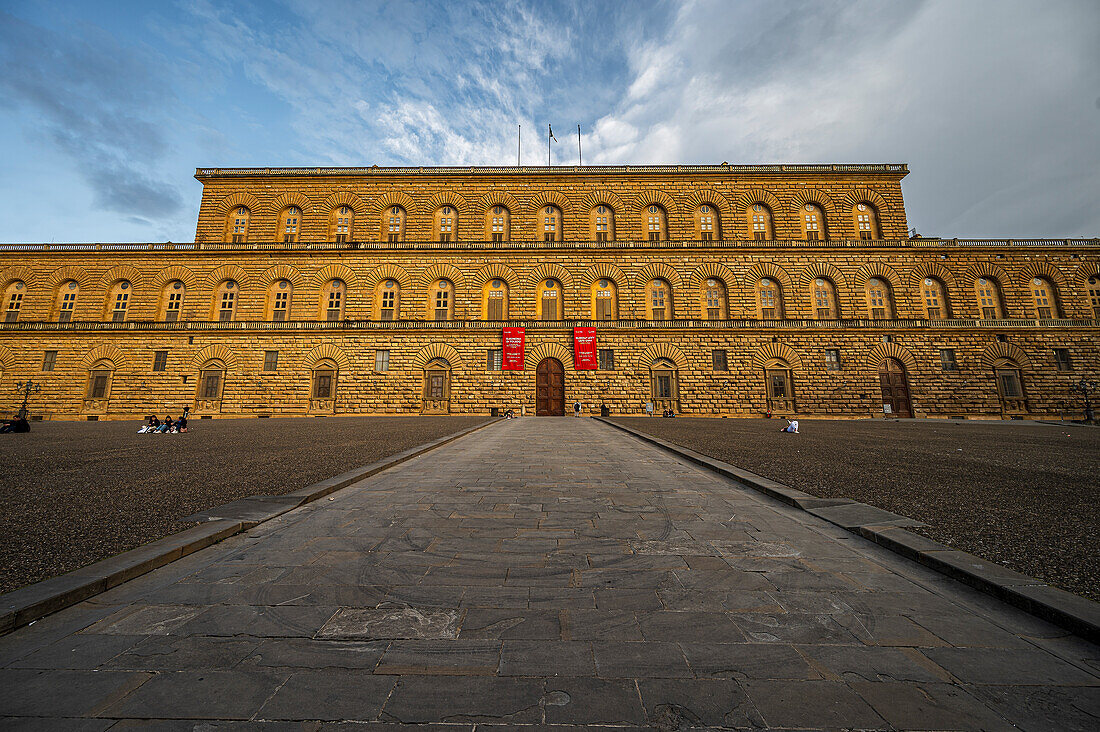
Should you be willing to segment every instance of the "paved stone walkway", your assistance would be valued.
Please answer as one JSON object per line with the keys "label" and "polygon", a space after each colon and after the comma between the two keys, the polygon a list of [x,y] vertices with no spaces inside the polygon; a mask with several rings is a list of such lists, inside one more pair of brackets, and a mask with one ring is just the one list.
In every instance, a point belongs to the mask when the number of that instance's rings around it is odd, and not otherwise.
{"label": "paved stone walkway", "polygon": [[259,729],[314,729],[301,721],[375,721],[378,727],[431,724],[433,730],[615,725],[620,728],[972,729],[1096,730],[1100,713],[1100,652],[1097,647],[908,562],[858,537],[683,462],[591,419],[528,419],[502,422],[73,607],[0,639],[0,727],[21,729],[122,729],[167,719],[159,729],[211,729],[210,721],[252,720]]}

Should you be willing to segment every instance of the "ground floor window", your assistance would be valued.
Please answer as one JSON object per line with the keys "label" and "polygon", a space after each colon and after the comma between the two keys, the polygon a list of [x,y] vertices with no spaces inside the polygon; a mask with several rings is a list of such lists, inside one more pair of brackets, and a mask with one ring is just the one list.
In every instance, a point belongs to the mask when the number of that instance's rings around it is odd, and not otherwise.
{"label": "ground floor window", "polygon": [[598,349],[598,368],[601,370],[614,370],[614,351],[611,349]]}
{"label": "ground floor window", "polygon": [[654,403],[655,411],[662,413],[668,410],[679,412],[678,391],[678,370],[675,364],[667,359],[658,359],[651,365],[651,397]]}
{"label": "ground floor window", "polygon": [[794,388],[791,369],[788,363],[780,359],[773,359],[766,364],[764,370],[767,404],[768,411],[774,414],[793,413],[795,409]]}

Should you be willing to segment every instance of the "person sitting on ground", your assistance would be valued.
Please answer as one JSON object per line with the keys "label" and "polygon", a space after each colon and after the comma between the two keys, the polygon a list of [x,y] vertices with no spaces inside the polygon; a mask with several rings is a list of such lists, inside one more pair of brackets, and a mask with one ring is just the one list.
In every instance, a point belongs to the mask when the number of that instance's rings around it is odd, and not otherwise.
{"label": "person sitting on ground", "polygon": [[143,434],[148,432],[153,429],[153,416],[149,416],[144,424],[138,429],[138,434]]}
{"label": "person sitting on ground", "polygon": [[162,425],[161,430],[162,433],[170,433],[173,431],[174,423],[170,415],[166,415],[165,419]]}
{"label": "person sitting on ground", "polygon": [[781,432],[798,434],[799,433],[797,420],[792,420],[785,418],[788,424],[780,430]]}
{"label": "person sitting on ground", "polygon": [[0,427],[0,433],[6,434],[11,433],[26,433],[30,431],[29,423],[23,415],[16,414],[12,420],[4,420]]}
{"label": "person sitting on ground", "polygon": [[176,424],[178,432],[183,433],[187,433],[187,424],[188,410],[186,409]]}
{"label": "person sitting on ground", "polygon": [[159,419],[156,415],[152,415],[150,422],[150,427],[147,433],[158,433],[161,423]]}

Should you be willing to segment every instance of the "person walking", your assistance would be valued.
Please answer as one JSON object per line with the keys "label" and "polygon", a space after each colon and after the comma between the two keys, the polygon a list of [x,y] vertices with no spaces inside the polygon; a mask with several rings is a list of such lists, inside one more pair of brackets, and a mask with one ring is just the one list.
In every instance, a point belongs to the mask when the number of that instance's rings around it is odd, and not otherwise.
{"label": "person walking", "polygon": [[580,417],[582,410],[582,406],[579,401],[575,401],[573,408],[575,417]]}

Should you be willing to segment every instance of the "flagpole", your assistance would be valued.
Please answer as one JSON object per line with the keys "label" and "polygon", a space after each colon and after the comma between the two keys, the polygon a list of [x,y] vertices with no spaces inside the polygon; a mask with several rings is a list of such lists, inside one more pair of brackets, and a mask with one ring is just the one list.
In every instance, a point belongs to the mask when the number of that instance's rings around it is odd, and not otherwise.
{"label": "flagpole", "polygon": [[552,127],[548,124],[547,152],[548,156],[548,167],[552,166],[551,165],[551,153],[550,142],[552,134]]}
{"label": "flagpole", "polygon": [[522,126],[518,124],[517,149],[517,167],[521,167],[521,148],[522,130]]}
{"label": "flagpole", "polygon": [[583,165],[581,149],[581,127],[578,123],[578,167]]}

